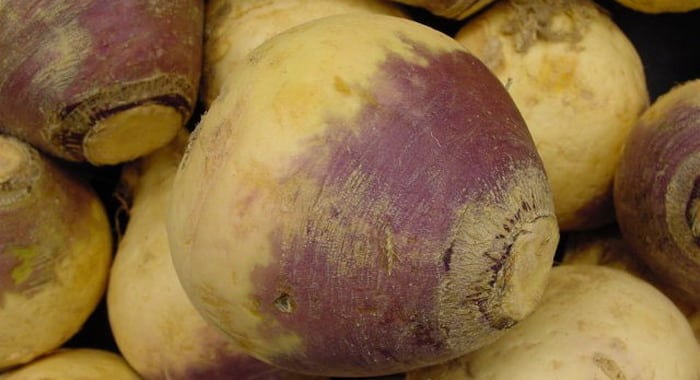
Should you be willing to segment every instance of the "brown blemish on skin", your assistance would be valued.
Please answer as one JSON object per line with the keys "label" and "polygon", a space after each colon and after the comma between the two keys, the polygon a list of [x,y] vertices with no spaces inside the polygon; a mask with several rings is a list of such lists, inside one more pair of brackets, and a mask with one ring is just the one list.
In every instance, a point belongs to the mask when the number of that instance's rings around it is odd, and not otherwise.
{"label": "brown blemish on skin", "polygon": [[556,360],[556,359],[550,362],[553,369],[556,370],[557,370],[563,367],[564,363],[560,360]]}
{"label": "brown blemish on skin", "polygon": [[601,353],[594,353],[592,359],[594,363],[604,374],[608,379],[613,380],[626,380],[627,378],[615,360]]}
{"label": "brown blemish on skin", "polygon": [[296,306],[294,300],[290,294],[283,292],[275,299],[274,303],[275,307],[282,313],[289,313],[293,312]]}
{"label": "brown blemish on skin", "polygon": [[450,270],[450,265],[452,256],[454,252],[453,248],[454,246],[454,242],[450,244],[450,245],[444,252],[442,256],[442,260],[445,272],[449,272]]}
{"label": "brown blemish on skin", "polygon": [[341,77],[337,76],[334,79],[334,88],[339,92],[345,95],[347,95],[351,94],[351,90],[349,84],[342,79]]}

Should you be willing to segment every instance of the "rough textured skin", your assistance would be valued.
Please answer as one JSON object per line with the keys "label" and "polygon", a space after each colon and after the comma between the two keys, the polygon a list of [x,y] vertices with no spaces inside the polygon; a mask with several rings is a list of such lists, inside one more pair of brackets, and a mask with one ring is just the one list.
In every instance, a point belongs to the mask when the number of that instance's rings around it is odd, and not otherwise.
{"label": "rough textured skin", "polygon": [[406,19],[380,15],[343,15],[316,20],[272,38],[251,53],[248,63],[235,73],[236,79],[214,103],[195,133],[175,181],[168,230],[176,271],[197,309],[256,357],[299,372],[335,376],[363,376],[396,373],[456,356],[492,340],[529,313],[539,299],[558,238],[551,197],[541,165],[526,127],[505,90],[483,65],[449,37]]}
{"label": "rough textured skin", "polygon": [[164,2],[140,0],[119,1],[73,0],[7,0],[0,3],[0,49],[3,53],[0,59],[0,130],[29,142],[44,151],[68,160],[84,160],[82,144],[85,136],[95,124],[106,117],[142,104],[161,104],[175,108],[181,113],[183,122],[190,116],[196,100],[201,62],[201,45],[203,14],[203,2],[199,0],[173,0]]}
{"label": "rough textured skin", "polygon": [[625,6],[638,11],[655,14],[660,13],[675,12],[680,13],[700,9],[700,0],[615,0],[619,3]]}
{"label": "rough textured skin", "polygon": [[613,221],[612,192],[613,178],[627,134],[649,102],[642,62],[634,46],[605,13],[589,0],[508,0],[498,3],[473,18],[454,37],[487,65],[508,89],[526,122],[542,159],[552,188],[559,226],[563,230],[584,230],[603,226]]}
{"label": "rough textured skin", "polygon": [[700,279],[697,274],[700,270],[700,218],[698,211],[700,172],[700,79],[673,88],[667,94],[663,95],[646,111],[630,134],[618,168],[615,184],[615,205],[617,217],[622,233],[634,252],[664,281],[680,290],[696,305],[700,305]]}
{"label": "rough textured skin", "polygon": [[0,375],[0,380],[22,380],[55,379],[88,380],[97,379],[124,380],[142,380],[119,355],[108,351],[87,349],[62,349],[13,371]]}
{"label": "rough textured skin", "polygon": [[448,18],[461,20],[465,19],[495,1],[493,0],[397,0],[397,2],[426,9],[427,10],[436,15]]}
{"label": "rough textured skin", "polygon": [[119,246],[111,271],[107,297],[107,304],[111,329],[120,351],[132,367],[146,380],[225,379],[248,380],[311,380],[311,377],[293,374],[271,366],[246,354],[222,333],[206,322],[192,305],[178,281],[170,256],[165,227],[167,204],[170,194],[170,188],[188,136],[184,131],[171,144],[128,166],[125,172],[133,173],[138,180],[133,185],[133,203],[127,228]]}
{"label": "rough textured skin", "polygon": [[28,361],[59,346],[75,334],[95,308],[104,291],[111,258],[111,230],[104,210],[97,195],[83,182],[27,145],[9,137],[0,137],[1,156],[19,146],[25,170],[16,171],[12,177],[0,179],[0,369]]}
{"label": "rough textured skin", "polygon": [[202,94],[205,104],[209,105],[219,93],[235,65],[240,64],[251,50],[278,33],[305,22],[326,16],[350,12],[377,13],[398,16],[405,16],[400,8],[391,2],[379,0],[233,0],[211,0],[206,3],[204,56]]}
{"label": "rough textured skin", "polygon": [[528,379],[549,380],[561,379],[580,380],[601,379],[640,380],[665,379],[694,380],[700,378],[700,347],[687,320],[671,301],[651,285],[623,271],[597,265],[567,265],[554,268],[550,273],[550,278],[541,303],[532,314],[494,343],[466,355],[460,359],[407,374],[406,380],[524,380]]}

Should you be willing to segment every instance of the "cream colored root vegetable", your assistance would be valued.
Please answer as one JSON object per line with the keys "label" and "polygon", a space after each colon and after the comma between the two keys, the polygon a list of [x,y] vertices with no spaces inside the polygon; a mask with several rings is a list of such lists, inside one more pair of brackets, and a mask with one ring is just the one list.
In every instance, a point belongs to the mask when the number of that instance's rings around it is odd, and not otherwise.
{"label": "cream colored root vegetable", "polygon": [[107,296],[107,303],[110,326],[120,351],[133,368],[146,380],[162,379],[175,380],[203,379],[220,380],[226,379],[245,380],[261,379],[270,380],[310,380],[310,377],[286,372],[259,361],[246,354],[220,331],[207,323],[192,305],[178,281],[170,256],[165,227],[166,210],[173,178],[186,143],[187,134],[183,131],[171,144],[125,167],[124,176],[126,186],[131,186],[133,200],[126,231],[119,245],[111,272]]}
{"label": "cream colored root vegetable", "polygon": [[75,349],[63,349],[59,350],[19,368],[4,374],[0,374],[0,380],[131,380],[142,380],[133,370],[122,357],[114,353],[104,350],[88,348]]}
{"label": "cream colored root vegetable", "polygon": [[615,0],[619,3],[629,8],[642,12],[655,14],[660,13],[681,13],[690,11],[700,9],[700,0]]}
{"label": "cream colored root vegetable", "polygon": [[225,91],[215,100],[195,131],[174,182],[167,227],[173,260],[179,279],[196,308],[254,356],[278,366],[303,373],[343,377],[377,376],[400,372],[453,358],[493,340],[537,307],[559,238],[549,185],[529,132],[508,93],[490,71],[451,37],[415,21],[379,14],[348,13],[313,20],[274,36],[250,53],[245,63],[237,66]]}
{"label": "cream colored root vegetable", "polygon": [[104,293],[112,252],[111,230],[105,211],[98,197],[88,185],[54,161],[44,156],[28,145],[13,138],[0,136],[0,369],[25,363],[60,346],[75,334],[93,311]]}
{"label": "cream colored root vegetable", "polygon": [[412,372],[407,375],[407,380],[546,380],[565,379],[569,380],[614,379],[657,380],[661,379],[694,380],[700,378],[700,347],[686,318],[671,301],[651,285],[621,270],[595,265],[569,265],[556,267],[551,271],[548,286],[541,304],[531,315],[494,343],[449,363]]}
{"label": "cream colored root vegetable", "polygon": [[626,136],[649,101],[642,63],[633,45],[605,13],[589,0],[504,0],[469,21],[456,35],[456,39],[482,60],[506,86],[526,121],[544,163],[553,191],[557,216],[561,230],[586,229],[604,225],[613,220],[612,196],[612,180]]}
{"label": "cream colored root vegetable", "polygon": [[292,27],[317,18],[337,14],[351,12],[378,13],[406,17],[401,9],[396,5],[384,0],[211,0],[206,3],[204,57],[202,94],[207,107],[219,94],[233,67],[244,60],[249,52],[271,37]]}

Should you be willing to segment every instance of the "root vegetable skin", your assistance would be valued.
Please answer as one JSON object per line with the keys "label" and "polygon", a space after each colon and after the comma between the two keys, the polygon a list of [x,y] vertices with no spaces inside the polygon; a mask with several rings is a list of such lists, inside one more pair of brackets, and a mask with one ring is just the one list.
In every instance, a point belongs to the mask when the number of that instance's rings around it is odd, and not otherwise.
{"label": "root vegetable skin", "polygon": [[259,361],[246,354],[221,332],[207,323],[192,305],[178,281],[170,256],[165,227],[166,210],[173,178],[186,143],[187,135],[184,130],[171,144],[125,167],[124,177],[131,179],[133,203],[126,231],[121,241],[112,267],[107,296],[107,305],[111,329],[120,351],[131,365],[143,378],[153,380],[159,379],[180,380],[192,379],[283,380],[312,380],[311,377],[289,373]]}
{"label": "root vegetable skin", "polygon": [[405,17],[403,11],[396,5],[383,0],[231,0],[212,0],[207,2],[205,18],[206,19],[202,94],[206,107],[216,98],[234,66],[243,62],[249,52],[271,37],[292,27],[317,18],[349,12],[377,13]]}
{"label": "root vegetable skin", "polygon": [[71,161],[87,161],[96,165],[115,164],[131,160],[166,144],[187,121],[196,102],[200,72],[203,26],[203,2],[199,0],[152,1],[134,0],[116,2],[89,0],[67,1],[29,0],[9,0],[0,5],[0,45],[3,55],[0,65],[0,130],[30,143],[45,152]]}
{"label": "root vegetable skin", "polygon": [[0,375],[0,380],[22,380],[55,379],[89,380],[96,379],[125,380],[140,380],[139,376],[132,370],[122,357],[117,354],[107,351],[88,348],[80,348],[78,349],[61,349],[13,371]]}
{"label": "root vegetable skin", "polygon": [[552,189],[559,226],[563,230],[584,230],[602,226],[613,221],[612,193],[613,179],[623,145],[628,133],[649,102],[642,62],[634,46],[608,16],[591,1],[546,0],[508,0],[498,3],[471,19],[458,31],[455,38],[487,65],[507,88],[524,117],[544,164]]}
{"label": "root vegetable skin", "polygon": [[532,314],[494,343],[451,362],[407,374],[407,380],[459,380],[582,379],[666,379],[693,380],[700,377],[700,347],[687,320],[671,301],[651,285],[621,270],[592,265],[567,265],[553,268],[542,302]]}
{"label": "root vegetable skin", "polygon": [[477,12],[488,5],[494,2],[494,0],[397,0],[397,2],[425,9],[436,15],[452,19],[463,20]]}
{"label": "root vegetable skin", "polygon": [[696,0],[615,0],[619,3],[631,9],[642,12],[654,14],[663,13],[680,13],[692,11],[700,8],[700,1]]}
{"label": "root vegetable skin", "polygon": [[580,231],[567,234],[567,238],[562,261],[562,265],[602,265],[627,271],[654,286],[671,299],[687,318],[700,344],[700,308],[672,286],[658,279],[657,275],[630,249],[629,245],[623,238],[618,228],[612,226],[604,229],[592,231]]}
{"label": "root vegetable skin", "polygon": [[628,139],[617,171],[615,183],[615,205],[618,222],[623,236],[633,250],[661,280],[677,289],[696,305],[700,306],[700,251],[700,218],[698,213],[700,201],[700,129],[700,79],[676,86],[657,99],[638,121]]}
{"label": "root vegetable skin", "polygon": [[507,93],[486,68],[450,37],[406,19],[381,15],[348,14],[315,20],[275,36],[255,49],[231,77],[235,78],[217,98],[194,133],[175,180],[167,228],[177,275],[198,311],[256,357],[276,365],[299,372],[329,376],[369,376],[401,372],[454,357],[492,340],[532,311],[539,300],[559,237],[546,178],[526,127]]}
{"label": "root vegetable skin", "polygon": [[100,200],[89,186],[26,144],[13,138],[0,136],[0,369],[25,363],[60,346],[79,330],[97,305],[105,290],[108,269],[111,262],[111,229]]}

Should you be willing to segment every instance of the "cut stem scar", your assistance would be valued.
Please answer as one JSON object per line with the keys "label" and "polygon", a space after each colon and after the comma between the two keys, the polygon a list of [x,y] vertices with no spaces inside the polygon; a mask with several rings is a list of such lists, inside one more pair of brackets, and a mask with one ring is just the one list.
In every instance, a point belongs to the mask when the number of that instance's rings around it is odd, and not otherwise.
{"label": "cut stem scar", "polygon": [[19,147],[8,140],[0,140],[0,185],[11,180],[21,167],[21,164],[23,160],[23,153]]}
{"label": "cut stem scar", "polygon": [[183,119],[181,113],[173,107],[157,104],[146,104],[122,111],[97,122],[93,128],[88,131],[83,142],[83,151],[87,160],[96,165],[116,164],[137,158],[165,144],[174,138],[178,130],[183,124]]}
{"label": "cut stem scar", "polygon": [[27,196],[31,191],[32,185],[39,175],[38,153],[27,145],[13,138],[0,136],[0,206],[12,204]]}

